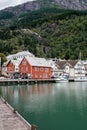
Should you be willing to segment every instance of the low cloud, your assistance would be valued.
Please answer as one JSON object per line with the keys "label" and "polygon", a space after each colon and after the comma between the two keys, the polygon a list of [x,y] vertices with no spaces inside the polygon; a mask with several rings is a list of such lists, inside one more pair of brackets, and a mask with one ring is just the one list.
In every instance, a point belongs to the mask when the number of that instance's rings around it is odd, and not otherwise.
{"label": "low cloud", "polygon": [[0,10],[8,7],[13,6],[24,3],[28,1],[34,1],[32,0],[0,0]]}

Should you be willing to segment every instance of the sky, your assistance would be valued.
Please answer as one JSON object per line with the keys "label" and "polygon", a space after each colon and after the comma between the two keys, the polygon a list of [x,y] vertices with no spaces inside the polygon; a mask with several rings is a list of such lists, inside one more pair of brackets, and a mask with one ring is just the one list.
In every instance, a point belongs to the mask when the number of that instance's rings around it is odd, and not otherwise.
{"label": "sky", "polygon": [[0,0],[0,10],[11,6],[15,6],[26,2],[29,1],[34,1],[32,0]]}

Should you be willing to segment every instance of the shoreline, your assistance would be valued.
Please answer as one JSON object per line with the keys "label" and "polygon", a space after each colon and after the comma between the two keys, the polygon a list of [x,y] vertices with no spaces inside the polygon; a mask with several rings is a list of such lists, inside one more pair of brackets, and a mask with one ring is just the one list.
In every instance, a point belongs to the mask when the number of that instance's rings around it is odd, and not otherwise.
{"label": "shoreline", "polygon": [[12,129],[21,130],[25,130],[23,129],[27,130],[31,130],[31,125],[16,111],[18,110],[16,110],[10,105],[9,105],[7,101],[5,101],[3,97],[0,97],[0,128],[4,130],[14,130]]}

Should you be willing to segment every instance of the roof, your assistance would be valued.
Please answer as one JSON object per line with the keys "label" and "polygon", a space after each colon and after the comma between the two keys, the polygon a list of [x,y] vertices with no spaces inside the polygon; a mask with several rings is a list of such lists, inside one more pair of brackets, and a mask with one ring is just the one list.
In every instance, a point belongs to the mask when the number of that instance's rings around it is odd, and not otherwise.
{"label": "roof", "polygon": [[16,67],[19,66],[19,65],[23,58],[22,58],[15,60],[11,60],[11,61]]}
{"label": "roof", "polygon": [[59,61],[55,63],[62,69],[64,68],[66,64],[70,64],[73,68],[75,66],[78,61],[76,60],[67,60],[63,61]]}
{"label": "roof", "polygon": [[78,60],[69,60],[68,63],[73,67],[77,64]]}
{"label": "roof", "polygon": [[23,57],[27,56],[34,57],[34,55],[28,51],[21,51],[23,52],[19,52],[15,54],[7,56],[7,59],[12,59],[17,57],[21,57],[21,56]]}
{"label": "roof", "polygon": [[30,55],[35,56],[33,54],[28,51],[21,51],[23,52],[19,52],[14,55]]}
{"label": "roof", "polygon": [[9,63],[10,62],[11,62],[17,67],[20,63],[22,59],[21,57],[20,59],[14,60],[9,60],[6,62],[4,62],[3,67],[7,66]]}
{"label": "roof", "polygon": [[8,65],[9,61],[5,61],[7,62],[4,62],[2,66],[4,67]]}
{"label": "roof", "polygon": [[25,57],[30,64],[30,65],[35,66],[47,67],[51,67],[50,63],[48,62],[50,61],[44,58],[32,57]]}
{"label": "roof", "polygon": [[66,61],[57,61],[56,63],[59,67],[60,68],[62,69],[66,63]]}

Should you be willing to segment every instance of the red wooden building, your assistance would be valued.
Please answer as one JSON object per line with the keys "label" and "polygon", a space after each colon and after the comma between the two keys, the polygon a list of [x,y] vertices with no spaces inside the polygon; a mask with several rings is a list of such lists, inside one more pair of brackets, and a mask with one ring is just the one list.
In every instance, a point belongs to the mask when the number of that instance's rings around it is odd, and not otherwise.
{"label": "red wooden building", "polygon": [[15,71],[15,66],[13,62],[11,61],[9,61],[7,65],[7,72],[8,74],[16,72]]}
{"label": "red wooden building", "polygon": [[38,79],[50,79],[52,74],[50,73],[52,73],[51,70],[51,66],[49,64],[48,60],[47,60],[44,58],[40,58],[32,57],[34,58],[30,57],[27,57],[23,58],[23,59],[19,65],[19,72],[21,73],[21,77],[22,75],[26,75],[29,77],[27,78]]}
{"label": "red wooden building", "polygon": [[18,76],[19,72],[19,64],[21,60],[22,59],[18,60],[11,60],[7,62],[4,64],[3,63],[2,71],[3,75],[7,75],[6,74],[10,77],[12,78],[16,78],[20,76]]}

